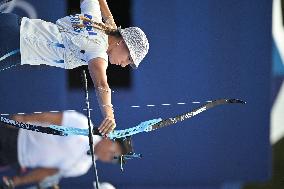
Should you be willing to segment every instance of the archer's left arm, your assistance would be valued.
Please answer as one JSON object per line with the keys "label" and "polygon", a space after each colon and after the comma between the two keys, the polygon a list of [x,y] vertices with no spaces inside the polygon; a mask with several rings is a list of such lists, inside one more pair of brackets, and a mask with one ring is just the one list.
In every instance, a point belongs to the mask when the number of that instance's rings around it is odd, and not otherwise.
{"label": "archer's left arm", "polygon": [[[117,27],[116,25],[112,14],[107,3],[107,0],[97,0],[99,3],[100,8],[103,19],[106,25],[114,29],[118,28]],[[80,0],[80,3],[83,3],[84,1],[85,0]]]}
{"label": "archer's left arm", "polygon": [[116,29],[117,27],[114,20],[113,16],[110,10],[106,0],[98,0],[100,5],[100,7],[104,21],[105,21],[105,24],[111,27]]}

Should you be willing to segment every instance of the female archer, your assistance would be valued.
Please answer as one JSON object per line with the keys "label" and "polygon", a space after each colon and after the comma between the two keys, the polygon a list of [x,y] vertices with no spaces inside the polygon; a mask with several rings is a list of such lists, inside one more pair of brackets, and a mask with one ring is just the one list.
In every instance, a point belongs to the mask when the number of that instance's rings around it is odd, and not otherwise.
{"label": "female archer", "polygon": [[[133,68],[137,68],[148,52],[149,44],[146,36],[140,28],[136,27],[131,27],[123,29],[117,28],[107,5],[106,0],[81,0],[81,14],[71,15],[57,20],[55,24],[38,19],[31,19],[24,17],[20,19],[17,15],[1,13],[0,16],[0,58],[0,70],[2,65],[12,67],[16,65],[40,65],[42,64],[67,69],[72,69],[84,65],[88,65],[89,72],[93,81],[100,108],[104,118],[100,125],[99,130],[102,135],[110,133],[116,126],[114,113],[111,101],[111,90],[108,84],[106,70],[108,66],[108,58],[110,63],[124,67],[129,65]],[[104,18],[105,23],[101,22]]]}

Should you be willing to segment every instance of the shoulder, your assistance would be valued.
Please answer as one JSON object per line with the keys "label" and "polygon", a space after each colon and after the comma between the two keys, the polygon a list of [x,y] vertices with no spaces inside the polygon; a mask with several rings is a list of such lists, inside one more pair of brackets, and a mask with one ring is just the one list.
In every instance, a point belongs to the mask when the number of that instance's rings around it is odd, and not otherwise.
{"label": "shoulder", "polygon": [[80,0],[80,3],[81,5],[87,3],[99,3],[99,1],[97,0]]}
{"label": "shoulder", "polygon": [[[98,36],[92,40],[91,39],[88,43],[87,49],[86,47],[86,52],[85,57],[86,55],[86,60],[88,63],[93,62],[100,62],[105,61],[104,65],[105,63],[107,66],[108,58],[107,50],[108,48],[108,42],[106,38],[98,33]],[[101,62],[100,64],[102,64]]]}
{"label": "shoulder", "polygon": [[100,71],[98,70],[106,70],[108,66],[108,62],[104,59],[106,58],[99,57],[95,57],[97,58],[93,58],[88,61],[89,69]]}
{"label": "shoulder", "polygon": [[81,13],[88,17],[88,18],[93,20],[97,22],[102,22],[102,15],[99,2],[97,1],[99,0],[85,0],[81,3],[80,7],[81,9]]}
{"label": "shoulder", "polygon": [[102,21],[99,19],[103,18],[101,17],[101,13],[100,6],[98,0],[83,0],[80,5],[81,9],[81,13],[84,13],[92,15],[92,18],[90,19],[95,19],[97,21]]}

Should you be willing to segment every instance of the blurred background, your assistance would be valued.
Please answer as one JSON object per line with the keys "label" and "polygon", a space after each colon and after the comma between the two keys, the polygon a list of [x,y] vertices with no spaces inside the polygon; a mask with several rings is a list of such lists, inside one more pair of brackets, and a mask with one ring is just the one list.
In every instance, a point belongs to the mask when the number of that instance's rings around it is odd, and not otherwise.
{"label": "blurred background", "polygon": [[[117,24],[123,27],[138,26],[144,30],[150,42],[150,51],[138,70],[122,69],[111,65],[108,70],[117,123],[119,129],[129,128],[143,121],[158,117],[167,118],[190,110],[200,105],[195,103],[222,98],[237,98],[247,101],[247,105],[231,105],[215,108],[192,119],[160,130],[135,136],[133,138],[136,151],[144,156],[142,160],[134,160],[127,163],[122,174],[118,165],[106,165],[98,162],[99,180],[112,183],[116,188],[123,189],[245,189],[284,189],[284,183],[284,100],[284,88],[283,84],[284,72],[284,23],[283,18],[284,0],[268,0],[206,0],[202,1],[190,0],[155,0],[107,0]],[[61,110],[72,109],[84,113],[84,96],[80,74],[82,68],[69,71],[42,66],[38,67],[23,66],[0,73],[0,113],[10,113]],[[53,22],[66,15],[80,12],[79,0],[18,0],[14,7],[5,7],[6,10],[24,16]],[[78,178],[65,179],[60,182],[61,188],[71,189],[84,188],[93,188],[94,175],[92,168],[88,174]],[[102,120],[93,89],[90,83],[90,93],[93,122],[98,124]],[[164,103],[173,104],[170,106],[160,106]],[[153,107],[145,106],[149,104],[157,105]],[[183,101],[186,105],[177,105]],[[137,104],[141,108],[132,108]],[[8,173],[0,171],[0,175]]]}

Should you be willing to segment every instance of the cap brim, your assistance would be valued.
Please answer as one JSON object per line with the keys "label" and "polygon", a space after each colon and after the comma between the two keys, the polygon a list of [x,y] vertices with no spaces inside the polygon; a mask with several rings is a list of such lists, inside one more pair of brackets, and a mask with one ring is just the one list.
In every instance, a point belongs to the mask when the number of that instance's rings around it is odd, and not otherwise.
{"label": "cap brim", "polygon": [[131,63],[130,66],[134,69],[138,69],[138,67],[133,63]]}
{"label": "cap brim", "polygon": [[[126,40],[124,38],[123,31],[121,30],[124,30],[120,28],[122,27],[118,27],[118,30],[122,37],[125,42],[126,45],[130,53],[131,58],[133,58],[132,55],[131,48],[129,48],[130,43],[129,45]],[[138,68],[133,62],[131,64],[130,62],[130,66],[134,69],[137,69]]]}

